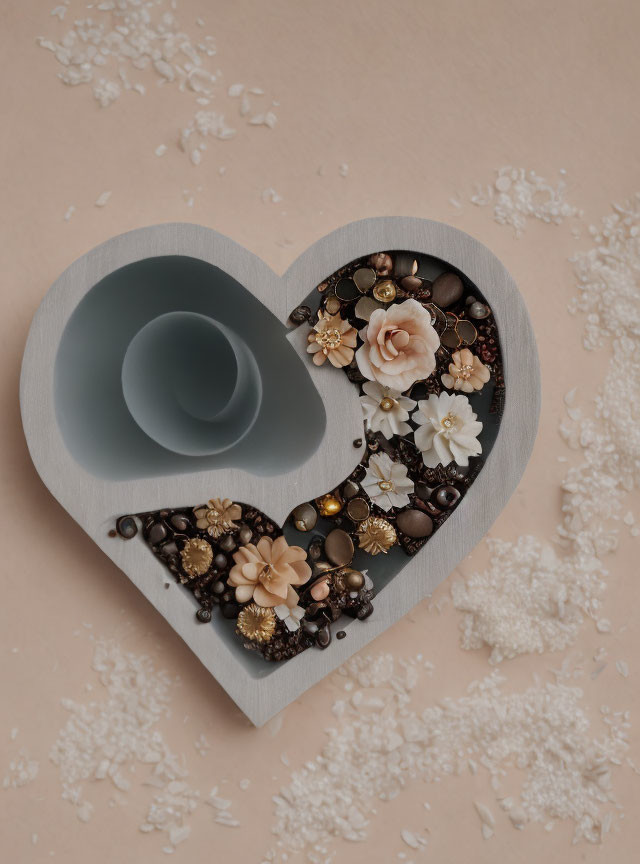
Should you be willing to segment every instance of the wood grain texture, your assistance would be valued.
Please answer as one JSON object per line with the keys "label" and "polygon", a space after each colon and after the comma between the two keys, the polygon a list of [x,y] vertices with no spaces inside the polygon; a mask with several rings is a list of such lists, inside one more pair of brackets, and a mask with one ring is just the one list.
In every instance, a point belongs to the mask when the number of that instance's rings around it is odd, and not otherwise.
{"label": "wood grain texture", "polygon": [[[259,726],[409,611],[421,599],[432,592],[489,529],[515,489],[530,456],[536,433],[540,408],[540,377],[535,339],[524,302],[507,270],[485,246],[457,229],[434,221],[405,218],[377,218],[352,223],[322,238],[299,257],[281,278],[262,261],[228,238],[198,225],[173,223],[140,229],[111,239],[72,264],[52,286],[34,317],[23,359],[20,394],[23,423],[31,457],[44,483],[68,512],[123,571],[171,625],[255,725]],[[247,501],[282,522],[294,506],[321,493],[343,481],[363,455],[351,442],[362,435],[362,419],[356,388],[343,376],[307,362],[304,327],[293,331],[288,338],[306,366],[326,408],[327,426],[319,448],[304,465],[278,478],[258,477],[233,469],[113,482],[94,477],[76,463],[64,444],[56,421],[53,374],[58,347],[68,319],[88,291],[102,279],[123,266],[148,258],[167,255],[192,256],[217,266],[247,288],[282,322],[316,285],[336,269],[357,257],[383,249],[405,249],[434,256],[461,270],[480,288],[493,310],[499,329],[506,381],[506,401],[499,434],[485,466],[459,506],[420,553],[377,595],[374,615],[365,622],[345,620],[346,639],[334,642],[324,651],[309,650],[284,664],[269,664],[244,649],[225,621],[214,620],[210,626],[197,626],[194,621],[195,600],[188,592],[164,590],[165,570],[140,540],[127,542],[107,537],[115,516],[123,513],[191,505],[216,495]]]}

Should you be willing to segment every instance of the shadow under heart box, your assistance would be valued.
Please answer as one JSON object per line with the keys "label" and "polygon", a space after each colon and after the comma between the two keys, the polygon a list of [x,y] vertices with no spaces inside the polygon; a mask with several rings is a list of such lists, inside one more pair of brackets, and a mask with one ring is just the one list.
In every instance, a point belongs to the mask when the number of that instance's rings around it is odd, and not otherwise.
{"label": "shadow under heart box", "polygon": [[316,242],[280,278],[255,256],[217,232],[190,223],[153,226],[115,237],[72,264],[52,286],[34,317],[23,360],[20,396],[25,433],[33,463],[52,494],[159,611],[251,720],[259,726],[407,612],[442,581],[488,530],[515,488],[532,450],[539,415],[539,371],[534,336],[523,301],[505,267],[480,243],[450,226],[420,219],[380,218],[353,223]]}

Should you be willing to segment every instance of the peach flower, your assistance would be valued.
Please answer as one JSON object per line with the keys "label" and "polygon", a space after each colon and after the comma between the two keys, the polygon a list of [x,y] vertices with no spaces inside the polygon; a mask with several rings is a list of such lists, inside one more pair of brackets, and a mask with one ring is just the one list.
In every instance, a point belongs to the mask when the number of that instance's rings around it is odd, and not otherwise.
{"label": "peach flower", "polygon": [[442,383],[447,389],[461,390],[467,393],[482,389],[483,385],[489,381],[490,377],[489,369],[466,347],[453,353],[449,367],[449,372],[441,376]]}
{"label": "peach flower", "polygon": [[320,310],[318,314],[318,321],[308,337],[307,351],[313,355],[313,364],[320,366],[328,359],[332,365],[339,368],[348,365],[354,357],[354,349],[357,343],[357,334],[355,328],[338,314],[330,315]]}
{"label": "peach flower", "polygon": [[402,303],[394,304],[385,309],[376,309],[372,313],[367,327],[359,333],[365,344],[356,352],[356,361],[361,372],[367,379],[377,381],[384,386],[403,392],[416,382],[428,378],[436,368],[435,354],[440,344],[439,338],[432,324],[429,312],[415,299],[409,299]]}
{"label": "peach flower", "polygon": [[260,606],[267,607],[275,607],[284,604],[290,608],[296,607],[298,595],[291,586],[304,584],[311,577],[311,570],[306,561],[306,553],[301,547],[289,545],[284,537],[280,536],[275,541],[268,537],[262,537],[256,545],[250,543],[239,548],[234,554],[234,564],[229,573],[228,584],[236,588],[236,601],[243,603],[252,600]]}

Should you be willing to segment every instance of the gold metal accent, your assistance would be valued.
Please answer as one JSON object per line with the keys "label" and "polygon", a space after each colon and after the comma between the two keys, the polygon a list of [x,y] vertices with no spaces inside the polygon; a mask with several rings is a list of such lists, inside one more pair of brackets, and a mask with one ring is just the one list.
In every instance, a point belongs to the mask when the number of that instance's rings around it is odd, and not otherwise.
{"label": "gold metal accent", "polygon": [[395,400],[388,396],[385,396],[381,401],[379,405],[382,411],[387,412],[391,411],[396,404]]}
{"label": "gold metal accent", "polygon": [[343,502],[335,495],[330,493],[317,500],[316,502],[320,515],[324,517],[329,517],[337,515],[343,509]]}
{"label": "gold metal accent", "polygon": [[383,491],[390,491],[394,488],[392,482],[388,480],[382,480],[378,482],[378,487]]}
{"label": "gold metal accent", "polygon": [[373,290],[373,297],[378,301],[384,303],[390,303],[395,299],[397,291],[394,281],[386,279],[376,284]]}
{"label": "gold metal accent", "polygon": [[342,341],[342,334],[337,327],[330,327],[326,330],[319,330],[316,334],[316,341],[321,348],[327,348],[332,349],[338,347]]}
{"label": "gold metal accent", "polygon": [[383,518],[371,516],[361,523],[358,529],[358,535],[359,547],[369,554],[374,555],[381,553],[386,553],[397,542],[397,535],[394,527],[389,521]]}
{"label": "gold metal accent", "polygon": [[237,620],[237,631],[243,636],[249,640],[262,643],[267,642],[271,639],[274,634],[276,627],[276,618],[273,609],[259,606],[255,603],[252,603],[240,610]]}
{"label": "gold metal accent", "polygon": [[207,572],[213,560],[213,551],[211,546],[206,540],[198,538],[192,538],[187,540],[181,552],[182,567],[187,574],[193,578]]}

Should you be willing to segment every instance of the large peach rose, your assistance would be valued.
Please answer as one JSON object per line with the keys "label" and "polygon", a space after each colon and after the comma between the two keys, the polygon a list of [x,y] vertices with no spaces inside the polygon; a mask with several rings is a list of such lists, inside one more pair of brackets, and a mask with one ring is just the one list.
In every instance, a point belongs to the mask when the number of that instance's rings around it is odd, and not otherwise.
{"label": "large peach rose", "polygon": [[429,313],[416,299],[409,299],[402,303],[394,304],[385,309],[377,309],[372,313],[367,327],[359,333],[364,343],[355,355],[360,372],[368,379],[377,381],[384,386],[403,392],[416,382],[428,378],[436,367],[435,355],[440,343]]}
{"label": "large peach rose", "polygon": [[311,570],[306,561],[306,553],[301,547],[289,545],[284,537],[280,536],[275,541],[267,537],[262,537],[256,545],[248,544],[239,548],[234,554],[234,564],[229,573],[228,584],[236,588],[236,598],[241,604],[252,600],[260,606],[273,607],[285,604],[292,609],[296,604],[299,596],[291,586],[303,584],[311,577]]}

